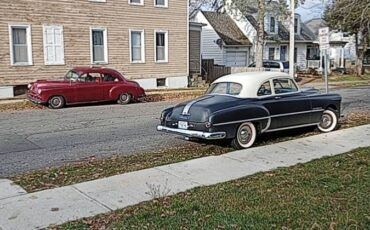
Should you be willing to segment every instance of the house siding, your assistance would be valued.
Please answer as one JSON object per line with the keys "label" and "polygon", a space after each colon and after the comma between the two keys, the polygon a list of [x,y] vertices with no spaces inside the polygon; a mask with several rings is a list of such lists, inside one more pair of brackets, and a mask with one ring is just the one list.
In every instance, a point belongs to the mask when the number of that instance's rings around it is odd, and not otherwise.
{"label": "house siding", "polygon": [[200,13],[199,11],[195,17],[195,21],[197,22],[206,24],[207,25],[203,27],[202,32],[201,45],[202,55],[202,59],[214,59],[214,63],[218,65],[224,65],[223,56],[223,50],[220,46],[216,44],[216,41],[220,39],[220,38],[208,21],[201,12]]}
{"label": "house siding", "polygon": [[199,30],[200,31],[194,30],[190,30],[189,33],[189,63],[190,73],[200,73],[201,65],[200,67],[201,59],[201,33],[203,33]]}
{"label": "house siding", "polygon": [[[107,2],[94,2],[87,0],[33,0],[19,0],[15,1],[0,1],[0,8],[1,12],[0,19],[0,85],[15,84],[25,84],[36,79],[46,79],[62,77],[69,68],[76,66],[91,66],[90,41],[90,27],[102,27],[107,28],[108,64],[102,66],[117,69],[130,79],[141,79],[171,77],[188,77],[188,25],[187,2],[182,0],[170,0],[168,8],[155,8],[153,0],[145,0],[144,6],[129,5],[127,0],[107,0]],[[27,24],[31,26],[32,36],[32,48],[33,66],[10,66],[9,24]],[[64,53],[65,65],[46,66],[44,62],[43,39],[43,25],[58,25],[63,26],[64,34]],[[129,29],[143,29],[145,34],[145,64],[130,64]],[[155,63],[155,53],[154,30],[168,30],[169,44],[169,54],[167,63]]]}

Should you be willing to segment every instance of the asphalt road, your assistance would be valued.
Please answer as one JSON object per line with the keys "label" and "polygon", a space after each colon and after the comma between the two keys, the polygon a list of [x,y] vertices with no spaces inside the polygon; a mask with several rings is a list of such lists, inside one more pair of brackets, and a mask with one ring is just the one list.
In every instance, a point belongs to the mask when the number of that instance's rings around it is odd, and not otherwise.
{"label": "asphalt road", "polygon": [[[156,128],[160,111],[176,103],[173,102],[160,102],[158,103],[144,103],[125,105],[100,105],[71,107],[60,110],[37,110],[14,112],[6,112],[0,113],[0,178],[47,167],[57,166],[94,157],[100,158],[107,157],[117,154],[122,155],[128,155],[162,149],[170,146],[183,145],[185,141],[177,137],[157,132]],[[343,96],[343,113],[348,113],[354,110],[370,110],[370,86],[361,88],[336,90]]]}

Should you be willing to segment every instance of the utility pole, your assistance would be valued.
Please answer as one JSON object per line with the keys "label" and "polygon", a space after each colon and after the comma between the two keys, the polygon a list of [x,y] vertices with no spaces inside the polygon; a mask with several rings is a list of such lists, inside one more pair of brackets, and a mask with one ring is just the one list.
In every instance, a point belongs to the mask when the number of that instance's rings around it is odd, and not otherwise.
{"label": "utility pole", "polygon": [[295,30],[294,32],[295,24],[295,0],[290,0],[290,13],[291,11],[290,20],[290,35],[289,54],[289,72],[290,76],[294,78],[295,76],[294,70],[295,70],[294,62],[295,38]]}

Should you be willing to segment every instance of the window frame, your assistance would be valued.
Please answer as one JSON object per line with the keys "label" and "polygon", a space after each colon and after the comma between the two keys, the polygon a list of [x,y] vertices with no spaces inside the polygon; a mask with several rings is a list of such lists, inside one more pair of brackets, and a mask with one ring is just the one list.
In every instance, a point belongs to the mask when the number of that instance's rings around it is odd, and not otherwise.
{"label": "window frame", "polygon": [[[276,33],[276,21],[275,17],[271,16],[270,19],[270,25],[269,32],[272,33]],[[272,26],[272,18],[274,22],[274,23],[273,28]],[[273,29],[273,30],[272,32],[272,27]]]}
{"label": "window frame", "polygon": [[[64,31],[63,26],[59,25],[43,25],[43,44],[44,60],[44,64],[48,66],[51,65],[65,65],[64,47]],[[62,55],[62,59],[59,63],[58,61],[52,62],[48,62],[47,58],[46,47],[46,29],[48,29],[49,28],[57,28],[61,30],[61,44],[62,52],[61,57]],[[55,44],[54,45],[55,47]]]}
{"label": "window frame", "polygon": [[[9,33],[9,38],[10,58],[10,62],[11,66],[31,66],[33,65],[32,50],[32,34],[31,25],[29,24],[10,24],[8,25]],[[15,62],[14,58],[13,39],[13,33],[12,29],[14,28],[21,28],[26,29],[27,50],[27,57],[28,61],[26,62]]]}
{"label": "window frame", "polygon": [[300,34],[300,21],[298,17],[295,17],[294,20],[294,32],[296,35]]}
{"label": "window frame", "polygon": [[131,5],[132,5],[136,6],[134,5],[139,6],[144,6],[144,0],[140,0],[140,3],[130,2],[133,0],[128,0],[128,4]]}
{"label": "window frame", "polygon": [[[107,28],[105,27],[90,27],[90,56],[91,64],[108,64],[108,43],[107,32]],[[93,36],[93,31],[103,31],[104,52],[104,60],[102,61],[94,61],[93,39],[92,34]]]}
{"label": "window frame", "polygon": [[[295,94],[300,92],[300,88],[298,86],[295,81],[289,78],[283,77],[280,77],[271,79],[270,78],[272,90],[273,91],[273,95],[280,95]],[[274,80],[279,80],[277,81],[283,80],[287,80],[291,82],[292,82],[296,89],[296,91],[292,92],[277,93],[275,87]]]}
{"label": "window frame", "polygon": [[[275,94],[274,91],[274,90],[272,86],[271,80],[272,79],[268,80],[262,83],[258,89],[256,95],[258,95],[256,96],[260,98],[263,97],[267,97],[271,96]],[[263,85],[265,85],[267,82],[270,86],[270,94],[267,94],[259,95],[259,92]]]}
{"label": "window frame", "polygon": [[[154,33],[154,59],[155,63],[168,63],[168,45],[169,47],[168,31],[166,30],[155,30]],[[160,33],[165,34],[165,59],[163,60],[157,60],[157,33]]]}
{"label": "window frame", "polygon": [[[130,63],[133,64],[144,64],[145,62],[145,30],[143,29],[129,29],[129,45],[130,59]],[[132,53],[132,33],[134,32],[140,32],[141,34],[141,60],[139,61],[135,61],[131,58],[133,58]]]}
{"label": "window frame", "polygon": [[153,5],[154,3],[154,7],[161,8],[168,8],[168,0],[164,0],[165,4],[164,5],[160,5],[156,4],[156,1],[158,0],[152,0],[154,1]]}
{"label": "window frame", "polygon": [[[268,60],[270,61],[275,60],[276,48],[274,47],[269,47],[268,50]],[[273,55],[273,59],[270,59],[270,50],[274,49],[272,50],[274,50]]]}

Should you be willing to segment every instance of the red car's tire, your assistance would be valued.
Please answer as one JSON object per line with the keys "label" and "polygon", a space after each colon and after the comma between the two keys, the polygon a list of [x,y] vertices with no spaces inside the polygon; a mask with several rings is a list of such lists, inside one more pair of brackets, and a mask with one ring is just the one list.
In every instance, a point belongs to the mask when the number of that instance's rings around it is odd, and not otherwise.
{"label": "red car's tire", "polygon": [[48,104],[49,108],[55,109],[59,109],[63,107],[64,107],[65,103],[65,99],[61,96],[55,96],[51,97],[48,101]]}
{"label": "red car's tire", "polygon": [[125,94],[121,94],[118,99],[117,102],[118,103],[122,105],[127,104],[129,104],[131,102],[132,98],[131,94],[123,93]]}

